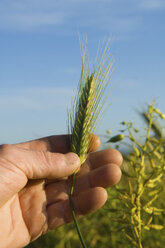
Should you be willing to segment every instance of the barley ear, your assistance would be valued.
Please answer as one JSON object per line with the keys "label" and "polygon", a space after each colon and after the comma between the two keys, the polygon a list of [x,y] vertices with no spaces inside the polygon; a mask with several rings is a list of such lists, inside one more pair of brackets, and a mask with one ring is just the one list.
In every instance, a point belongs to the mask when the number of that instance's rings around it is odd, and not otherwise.
{"label": "barley ear", "polygon": [[[100,117],[108,95],[104,96],[105,91],[109,83],[111,77],[111,73],[112,65],[109,54],[109,48],[107,43],[102,55],[98,51],[97,62],[92,73],[90,69],[88,56],[87,49],[82,46],[82,66],[80,80],[76,95],[70,112],[69,119],[69,130],[71,134],[70,148],[72,152],[78,154],[80,158],[81,164],[83,164],[87,157],[91,142],[91,134],[94,133],[97,124]],[[79,228],[78,224],[74,210],[73,202],[72,198],[76,176],[76,172],[74,172],[72,180],[73,178],[70,194],[70,203],[73,219],[83,248],[87,247],[86,246]]]}

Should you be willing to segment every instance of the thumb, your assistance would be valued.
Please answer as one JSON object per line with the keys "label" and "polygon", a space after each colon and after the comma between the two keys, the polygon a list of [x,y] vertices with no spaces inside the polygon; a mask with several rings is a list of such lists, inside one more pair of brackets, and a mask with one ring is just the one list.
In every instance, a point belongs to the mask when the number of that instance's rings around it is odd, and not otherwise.
{"label": "thumb", "polygon": [[[21,167],[24,171],[28,179],[42,179],[40,178],[49,179],[56,179],[61,178],[72,175],[80,166],[80,160],[78,156],[74,153],[60,154],[62,153],[54,153],[42,151],[26,151],[25,154],[26,157],[23,159],[26,159],[25,163],[23,164],[23,168]],[[22,151],[20,156],[23,156],[24,151]]]}
{"label": "thumb", "polygon": [[80,165],[80,161],[79,156],[74,153],[70,153],[72,152],[65,154],[59,153],[55,153],[44,151],[38,151],[28,150],[17,147],[12,146],[12,149],[10,145],[11,150],[8,153],[8,157],[12,158],[7,160],[13,161],[11,160],[14,159],[14,164],[20,169],[24,172],[27,177],[27,179],[42,179],[40,178],[49,179],[56,179],[68,176],[74,173],[74,171],[78,169]]}
{"label": "thumb", "polygon": [[78,169],[80,165],[80,159],[76,154],[72,153],[63,154],[59,153],[54,153],[43,151],[36,151],[23,149],[12,145],[2,145],[0,148],[0,194],[2,203],[6,202],[12,195],[20,191],[26,184],[29,179],[56,179],[68,176],[74,173],[74,171]]}

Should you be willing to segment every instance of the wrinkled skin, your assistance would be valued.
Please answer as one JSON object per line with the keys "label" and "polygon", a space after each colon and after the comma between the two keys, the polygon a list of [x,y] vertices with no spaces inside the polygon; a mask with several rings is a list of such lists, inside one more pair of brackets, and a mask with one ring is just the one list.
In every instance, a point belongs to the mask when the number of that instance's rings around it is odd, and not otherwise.
{"label": "wrinkled skin", "polygon": [[[71,185],[71,174],[80,167],[80,161],[77,155],[73,153],[69,153],[69,135],[60,135],[58,136],[52,136],[28,142],[12,145],[4,145],[0,146],[0,238],[1,248],[19,248],[23,247],[43,234],[64,224],[72,221],[72,219],[69,202],[69,193]],[[98,209],[103,206],[107,199],[107,194],[105,188],[117,183],[120,180],[121,172],[119,167],[122,163],[122,156],[118,151],[111,149],[95,152],[100,146],[100,141],[97,136],[93,136],[93,144],[87,159],[77,174],[73,200],[77,217],[80,217]]]}

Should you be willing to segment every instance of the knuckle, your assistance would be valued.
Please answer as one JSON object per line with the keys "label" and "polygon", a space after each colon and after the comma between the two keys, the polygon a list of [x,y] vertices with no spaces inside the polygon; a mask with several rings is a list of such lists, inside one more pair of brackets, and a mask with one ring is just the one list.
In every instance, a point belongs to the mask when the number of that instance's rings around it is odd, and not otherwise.
{"label": "knuckle", "polygon": [[59,153],[57,154],[58,153],[53,153],[53,154],[49,152],[41,152],[41,155],[45,163],[46,164],[50,166],[54,164],[54,162],[58,163],[63,161],[64,159],[64,155]]}
{"label": "knuckle", "polygon": [[43,168],[44,168],[49,171],[51,171],[55,169],[55,167],[57,171],[58,167],[60,167],[65,163],[64,159],[64,155],[59,153],[53,153],[41,151],[40,154],[43,164]]}
{"label": "knuckle", "polygon": [[1,155],[5,155],[9,153],[11,153],[13,146],[9,144],[3,144],[1,145],[0,146],[0,151]]}

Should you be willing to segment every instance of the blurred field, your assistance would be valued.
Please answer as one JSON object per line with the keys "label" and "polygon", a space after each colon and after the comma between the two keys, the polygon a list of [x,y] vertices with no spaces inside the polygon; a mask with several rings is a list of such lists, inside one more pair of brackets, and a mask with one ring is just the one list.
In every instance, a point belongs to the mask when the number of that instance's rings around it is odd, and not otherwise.
{"label": "blurred field", "polygon": [[[165,179],[164,175],[165,169],[165,141],[161,126],[158,122],[158,118],[164,121],[165,116],[151,104],[146,112],[142,114],[146,123],[143,134],[143,144],[139,139],[140,135],[138,129],[133,127],[132,123],[123,122],[124,132],[126,139],[124,146],[131,147],[125,156],[124,162],[122,167],[123,175],[119,184],[108,189],[108,200],[104,207],[96,212],[78,221],[88,248],[94,248],[142,248],[165,248]],[[73,224],[69,224],[49,233],[30,244],[27,248],[76,248],[81,247]],[[117,146],[122,142],[121,140]]]}
{"label": "blurred field", "polygon": [[[79,221],[79,222],[87,244],[87,247],[104,248],[131,248],[132,246],[126,238],[124,230],[121,229],[120,223],[114,221],[114,213],[110,213],[112,212],[107,209],[112,208],[119,207],[120,202],[114,201],[116,192],[113,188],[108,190],[109,196],[108,201],[104,207],[95,213],[88,216]],[[73,247],[76,248],[81,247],[75,230],[73,224],[70,224],[51,232],[40,238],[26,247],[31,248],[69,248]],[[161,248],[165,247],[165,229],[158,231],[153,230],[151,231],[146,231],[143,235],[143,246],[146,248]],[[161,196],[156,204],[163,206],[165,205],[164,200],[165,192],[162,192]],[[158,222],[161,224],[165,223],[165,216],[163,213]]]}

